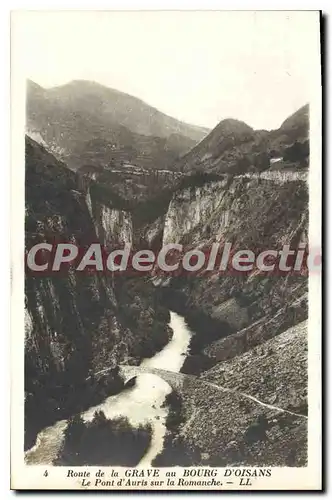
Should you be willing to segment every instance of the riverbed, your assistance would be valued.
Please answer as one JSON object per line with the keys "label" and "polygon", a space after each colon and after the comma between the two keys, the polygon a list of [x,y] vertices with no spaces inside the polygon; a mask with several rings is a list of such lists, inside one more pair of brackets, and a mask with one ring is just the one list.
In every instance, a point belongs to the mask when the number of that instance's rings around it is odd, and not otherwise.
{"label": "riverbed", "polygon": [[[149,423],[152,428],[152,437],[149,449],[138,465],[148,467],[153,460],[163,449],[166,430],[166,421],[168,410],[163,404],[167,395],[172,390],[168,383],[156,375],[145,373],[137,376],[135,387],[123,391],[117,395],[109,397],[102,403],[90,408],[81,415],[85,421],[92,421],[95,411],[99,410],[103,411],[106,417],[110,419],[121,416],[126,417],[133,426]],[[172,339],[163,349],[154,356],[143,360],[140,366],[163,369],[174,372],[179,372],[186,358],[192,334],[183,317],[174,312],[170,311],[170,320],[169,325],[173,332]],[[45,428],[38,434],[35,446],[25,453],[25,461],[29,464],[50,464],[56,458],[62,444],[67,421],[61,420],[52,426]]]}

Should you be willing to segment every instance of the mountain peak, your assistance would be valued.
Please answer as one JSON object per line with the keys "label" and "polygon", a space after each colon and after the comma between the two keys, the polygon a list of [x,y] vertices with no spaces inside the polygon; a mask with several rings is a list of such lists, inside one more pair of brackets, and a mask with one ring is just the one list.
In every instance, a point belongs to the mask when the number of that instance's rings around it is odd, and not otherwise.
{"label": "mountain peak", "polygon": [[42,93],[46,90],[43,87],[33,81],[29,79],[27,79],[26,83],[27,93]]}
{"label": "mountain peak", "polygon": [[75,79],[63,84],[51,88],[50,90],[58,91],[61,89],[72,89],[74,88],[82,91],[86,91],[107,92],[128,95],[119,91],[92,80],[79,79]]}
{"label": "mountain peak", "polygon": [[224,136],[233,135],[237,135],[245,133],[251,133],[253,132],[253,128],[248,125],[244,122],[236,119],[230,118],[228,118],[223,120],[216,126],[214,130]]}
{"label": "mountain peak", "polygon": [[[280,157],[287,156],[287,148],[297,141],[304,142],[308,139],[309,117],[309,106],[305,105],[285,120],[279,129],[271,131],[255,130],[242,121],[230,118],[224,119],[192,150],[180,159],[177,167],[185,172],[197,171],[219,173],[227,172],[240,173],[248,171],[261,171],[270,168],[269,157],[270,153]],[[304,145],[304,153],[298,156],[291,166],[293,168],[306,168],[307,161],[306,154],[308,148]]]}
{"label": "mountain peak", "polygon": [[289,129],[306,126],[309,130],[309,104],[307,103],[290,116],[281,124],[280,129]]}

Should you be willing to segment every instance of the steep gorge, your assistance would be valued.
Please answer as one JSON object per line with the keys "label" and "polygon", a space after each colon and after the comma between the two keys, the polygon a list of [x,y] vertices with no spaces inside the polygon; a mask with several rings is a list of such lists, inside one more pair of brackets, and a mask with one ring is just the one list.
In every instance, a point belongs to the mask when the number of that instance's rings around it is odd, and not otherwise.
{"label": "steep gorge", "polygon": [[[214,383],[221,392],[189,384],[182,400],[185,417],[175,440],[171,440],[165,453],[160,459],[163,465],[180,465],[179,458],[171,452],[178,440],[194,452],[200,450],[201,456],[196,465],[277,465],[302,466],[306,464],[307,359],[308,280],[305,272],[287,273],[253,271],[248,273],[217,272],[182,273],[166,278],[155,275],[155,282],[162,287],[166,304],[184,317],[195,332],[191,344],[191,356],[187,357],[181,372],[201,375],[201,379]],[[209,249],[213,243],[231,243],[234,250],[252,250],[256,253],[268,249],[280,250],[284,244],[293,249],[308,242],[308,187],[306,182],[297,178],[287,180],[277,177],[249,176],[226,176],[201,183],[194,182],[175,192],[165,216],[163,243],[181,243],[185,249]],[[295,412],[296,416],[273,410],[271,404],[278,404],[285,411]],[[257,432],[262,437],[250,439]],[[262,406],[256,401],[263,401],[266,406]],[[249,394],[249,401],[242,397]]]}
{"label": "steep gorge", "polygon": [[[117,364],[122,361],[136,362],[155,353],[168,342],[170,334],[168,326],[169,312],[160,302],[152,284],[142,279],[117,279],[110,274],[82,273],[73,270],[40,276],[35,275],[27,269],[25,285],[26,320],[25,325],[25,394],[26,446],[31,446],[39,429],[59,419],[90,406],[107,395],[122,389],[122,382],[117,373]],[[40,145],[26,138],[26,212],[25,237],[27,250],[39,242],[71,242],[82,248],[95,241],[107,245],[112,244],[117,245],[133,241],[133,229],[131,213],[123,209],[117,197],[102,198],[91,180],[78,176],[58,161]],[[94,374],[106,366],[114,368],[107,375],[95,378]]]}
{"label": "steep gorge", "polygon": [[[306,411],[306,394],[296,395],[297,387],[306,387],[306,327],[304,321],[307,317],[307,277],[300,274],[279,275],[252,273],[199,273],[174,276],[165,280],[155,275],[155,288],[150,279],[121,279],[98,273],[87,274],[71,272],[39,278],[26,276],[26,417],[28,432],[27,443],[31,445],[36,432],[43,426],[82,410],[123,387],[117,371],[118,363],[135,364],[159,350],[168,342],[170,332],[167,327],[170,308],[182,314],[195,331],[191,344],[191,354],[181,371],[198,374],[215,383],[241,389],[246,380],[241,375],[241,366],[248,368],[247,381],[252,377],[254,390],[263,401],[281,400],[283,406],[301,413]],[[189,176],[181,180],[172,195],[168,194],[155,211],[148,202],[143,209],[135,210],[111,190],[102,190],[92,179],[71,172],[44,149],[28,138],[26,160],[26,246],[42,241],[68,241],[84,246],[96,241],[109,245],[143,242],[153,248],[169,243],[182,243],[185,248],[205,248],[217,243],[231,242],[235,249],[280,249],[284,243],[296,248],[300,242],[307,243],[308,207],[307,182],[297,179],[266,178],[262,175]],[[216,435],[231,456],[235,454],[234,433],[223,434],[216,421],[222,419],[223,425],[228,426],[236,411],[238,423],[233,430],[240,436],[259,414],[257,406],[244,407],[239,398],[231,394],[221,397],[213,419],[206,420],[206,392],[194,390],[195,397],[184,398],[184,406],[188,419],[178,430],[185,445],[191,447],[199,439],[199,446],[210,465],[229,455],[216,445]],[[294,432],[294,448],[299,442],[301,447],[296,463],[305,463],[305,423],[301,420],[283,423],[282,439]],[[277,373],[284,374],[288,381],[288,397],[279,376],[266,378],[262,372],[260,384],[253,366],[261,366],[262,371],[267,369],[271,358]],[[301,370],[284,370],[290,359],[279,340],[285,337],[288,352],[301,361]],[[106,367],[114,367],[106,376],[95,378],[94,374]],[[278,449],[276,437],[273,450],[266,449],[274,461]],[[302,329],[293,336],[291,327]],[[277,428],[279,420],[273,416]]]}
{"label": "steep gorge", "polygon": [[[221,180],[207,181],[204,185],[187,187],[175,192],[166,215],[163,237],[163,244],[171,243],[182,243],[184,248],[211,248],[213,243],[219,243],[222,247],[227,242],[232,245],[232,251],[243,250],[251,250],[257,255],[260,250],[279,250],[286,244],[295,249],[302,243],[307,244],[308,216],[308,192],[306,182],[297,180],[282,182],[247,176],[226,176]],[[305,303],[307,280],[301,273],[261,273],[257,270],[250,273],[237,273],[228,269],[221,273],[216,270],[208,272],[203,271],[183,274],[171,278],[172,296],[178,295],[186,298],[187,313],[192,309],[201,309],[215,320],[227,323],[231,331],[238,331],[265,317],[265,323],[287,305],[288,309],[299,299]],[[293,326],[290,318],[287,326]]]}

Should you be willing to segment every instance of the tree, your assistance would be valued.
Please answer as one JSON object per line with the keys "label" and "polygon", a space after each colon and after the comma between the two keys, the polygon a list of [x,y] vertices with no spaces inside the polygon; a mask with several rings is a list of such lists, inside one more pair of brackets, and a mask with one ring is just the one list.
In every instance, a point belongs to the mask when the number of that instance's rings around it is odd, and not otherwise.
{"label": "tree", "polygon": [[259,154],[255,156],[254,164],[255,166],[258,171],[263,171],[269,168],[270,166],[270,160],[268,154],[265,152]]}
{"label": "tree", "polygon": [[236,164],[233,170],[233,173],[237,174],[246,173],[248,170],[251,164],[250,159],[249,161],[248,157],[241,157],[241,158],[237,160]]}

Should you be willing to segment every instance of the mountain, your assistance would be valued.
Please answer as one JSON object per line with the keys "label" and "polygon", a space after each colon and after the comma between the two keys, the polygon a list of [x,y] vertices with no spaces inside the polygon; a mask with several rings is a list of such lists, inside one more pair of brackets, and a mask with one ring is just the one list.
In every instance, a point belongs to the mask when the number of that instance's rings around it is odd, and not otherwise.
{"label": "mountain", "polygon": [[284,121],[280,127],[280,130],[288,131],[289,132],[292,130],[298,134],[301,132],[303,133],[308,133],[309,115],[309,105],[307,104],[298,110]]}
{"label": "mountain", "polygon": [[59,158],[64,159],[70,168],[76,169],[85,164],[104,166],[112,162],[127,162],[154,169],[161,169],[173,164],[178,157],[188,151],[208,133],[209,130],[184,123],[166,115],[137,98],[91,81],[76,80],[62,86],[46,89],[29,80],[27,86],[27,133],[50,150]]}
{"label": "mountain", "polygon": [[[203,140],[177,162],[177,170],[189,173],[196,170],[205,172],[224,173],[240,173],[266,170],[278,163],[278,167],[289,169],[300,169],[308,166],[309,146],[309,106],[305,105],[283,122],[279,129],[270,131],[253,129],[243,122],[233,119],[226,119],[220,122]],[[274,164],[274,158],[278,160]]]}

